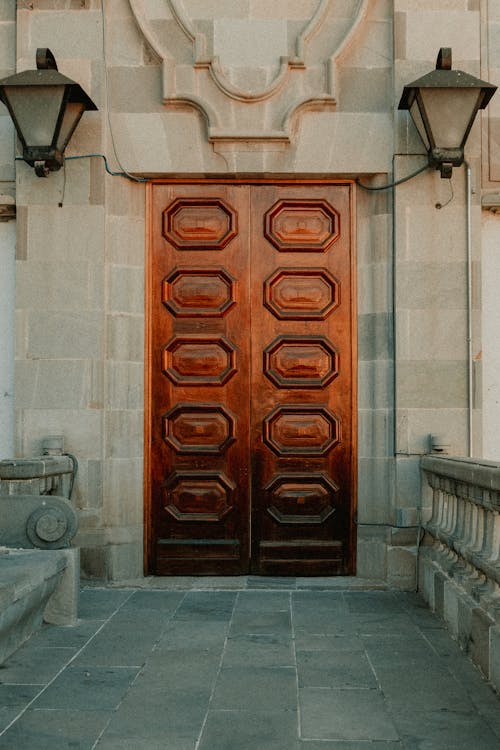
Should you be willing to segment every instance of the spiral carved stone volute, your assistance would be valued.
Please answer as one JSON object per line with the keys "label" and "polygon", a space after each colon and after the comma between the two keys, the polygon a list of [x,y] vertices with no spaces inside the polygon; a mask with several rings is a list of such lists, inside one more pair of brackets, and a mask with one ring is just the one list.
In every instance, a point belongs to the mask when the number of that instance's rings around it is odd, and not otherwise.
{"label": "spiral carved stone volute", "polygon": [[29,516],[26,523],[26,535],[34,547],[45,549],[59,549],[69,546],[78,529],[78,518],[76,512],[65,498],[56,496],[48,496]]}

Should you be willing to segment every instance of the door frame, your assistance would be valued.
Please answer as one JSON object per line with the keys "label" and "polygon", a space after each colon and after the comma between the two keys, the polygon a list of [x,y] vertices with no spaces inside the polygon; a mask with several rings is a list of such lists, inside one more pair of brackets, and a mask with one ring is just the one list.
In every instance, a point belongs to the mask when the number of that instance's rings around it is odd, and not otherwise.
{"label": "door frame", "polygon": [[[153,268],[152,259],[153,225],[155,218],[153,214],[153,192],[156,185],[270,185],[283,186],[288,185],[299,186],[316,185],[349,186],[350,254],[350,277],[352,338],[351,355],[352,389],[352,431],[351,480],[352,494],[349,542],[351,553],[349,574],[356,575],[357,537],[358,432],[358,411],[357,392],[358,388],[357,307],[357,249],[355,201],[356,191],[356,180],[340,178],[314,178],[295,175],[293,178],[251,177],[230,178],[222,176],[204,177],[165,177],[149,181],[146,186],[145,276],[144,404],[144,437],[143,460],[144,468],[143,491],[144,554],[144,575],[150,575],[151,563],[153,558],[152,543],[151,447],[152,391],[152,327],[153,321],[152,306]],[[252,549],[251,531],[252,531],[251,519],[249,519],[249,556]]]}

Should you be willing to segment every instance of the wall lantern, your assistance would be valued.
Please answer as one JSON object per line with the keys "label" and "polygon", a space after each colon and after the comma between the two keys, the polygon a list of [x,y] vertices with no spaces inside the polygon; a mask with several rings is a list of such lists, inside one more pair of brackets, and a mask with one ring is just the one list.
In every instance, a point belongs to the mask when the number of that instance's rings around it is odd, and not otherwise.
{"label": "wall lantern", "polygon": [[59,170],[64,162],[64,151],[84,111],[98,109],[94,103],[77,83],[58,72],[55,58],[48,48],[38,48],[36,54],[37,70],[28,70],[0,80],[0,100],[7,106],[23,148],[23,158],[35,171],[39,177],[47,177],[49,172]]}
{"label": "wall lantern", "polygon": [[453,166],[460,166],[464,160],[464,147],[478,110],[486,107],[496,90],[496,86],[459,70],[452,70],[452,48],[440,48],[435,70],[405,86],[399,105],[399,109],[409,111],[428,153],[429,164],[440,170],[441,178],[451,178]]}

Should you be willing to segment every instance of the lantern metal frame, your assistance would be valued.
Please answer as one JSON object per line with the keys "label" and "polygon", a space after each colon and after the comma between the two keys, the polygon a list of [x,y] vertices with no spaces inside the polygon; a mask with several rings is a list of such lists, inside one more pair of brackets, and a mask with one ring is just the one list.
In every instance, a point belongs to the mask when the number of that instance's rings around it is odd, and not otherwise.
{"label": "lantern metal frame", "polygon": [[[485,108],[497,89],[495,85],[477,78],[460,70],[452,70],[452,48],[441,48],[437,58],[436,69],[411,83],[404,86],[398,109],[409,111],[428,153],[429,165],[439,169],[443,178],[451,178],[453,167],[462,165],[464,158],[464,147],[478,111]],[[436,137],[432,130],[429,114],[429,102],[425,103],[423,93],[426,89],[463,91],[469,93],[477,90],[477,95],[461,138],[454,148],[450,148],[445,144],[436,142]],[[415,104],[419,112],[413,111]],[[437,114],[433,113],[433,119]]]}
{"label": "lantern metal frame", "polygon": [[[36,174],[41,177],[47,177],[49,172],[59,170],[64,162],[64,151],[76,128],[85,110],[97,110],[97,107],[78,83],[58,72],[56,60],[49,48],[38,48],[36,54],[37,70],[27,70],[0,80],[0,99],[7,107],[22,145],[24,161],[35,169]],[[25,97],[31,97],[35,108],[37,91],[41,91],[41,86],[46,90],[52,87],[59,97],[62,88],[63,94],[59,105],[59,109],[50,141],[41,145],[34,145],[31,140],[32,136],[29,132],[24,132],[9,95],[15,92],[19,94],[19,89],[25,89]],[[69,115],[67,106],[71,104],[80,105]]]}

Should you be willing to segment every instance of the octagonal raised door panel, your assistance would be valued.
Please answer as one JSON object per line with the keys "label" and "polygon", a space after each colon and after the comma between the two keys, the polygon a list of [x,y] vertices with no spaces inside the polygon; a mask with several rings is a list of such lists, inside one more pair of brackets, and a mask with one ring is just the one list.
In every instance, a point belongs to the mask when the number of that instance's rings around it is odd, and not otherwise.
{"label": "octagonal raised door panel", "polygon": [[207,574],[342,575],[354,573],[355,447],[353,434],[355,329],[352,292],[351,184],[335,182],[258,184],[208,182],[204,184],[155,184],[150,191],[151,231],[148,298],[150,370],[146,400],[149,426],[146,458],[149,494],[148,571],[158,574]]}

